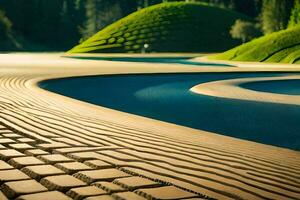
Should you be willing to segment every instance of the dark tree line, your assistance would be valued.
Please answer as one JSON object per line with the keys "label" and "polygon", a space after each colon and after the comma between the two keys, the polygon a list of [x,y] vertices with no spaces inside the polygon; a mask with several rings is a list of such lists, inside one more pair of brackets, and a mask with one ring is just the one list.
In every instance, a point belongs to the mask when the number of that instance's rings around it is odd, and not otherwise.
{"label": "dark tree line", "polygon": [[261,16],[262,25],[262,29],[264,33],[270,33],[281,30],[287,28],[290,19],[291,11],[294,5],[294,1],[292,0],[263,0]]}
{"label": "dark tree line", "polygon": [[[14,48],[20,50],[52,50],[61,51],[69,49],[83,39],[87,38],[97,32],[104,27],[138,9],[162,2],[171,1],[181,1],[179,0],[0,0],[0,50],[5,46],[9,46],[9,50]],[[199,1],[234,10],[245,14],[260,21],[263,32],[268,33],[286,28],[290,19],[290,14],[295,1],[298,1],[298,9],[293,12],[293,22],[299,21],[297,13],[299,10],[299,0],[188,0],[191,1]],[[8,44],[3,44],[4,40]]]}
{"label": "dark tree line", "polygon": [[83,24],[83,21],[80,10],[84,13],[84,9],[80,6],[80,1],[66,0],[0,0],[0,9],[4,10],[7,18],[11,21],[14,34],[18,41],[27,48],[27,43],[36,44],[36,48],[33,44],[29,47],[40,49],[40,45],[44,46],[47,49],[62,49],[62,47],[71,45],[71,43],[77,42],[76,40],[80,35],[77,28]]}
{"label": "dark tree line", "polygon": [[294,6],[291,12],[291,16],[289,22],[289,27],[292,27],[298,25],[300,22],[300,0],[295,0],[294,5]]}
{"label": "dark tree line", "polygon": [[3,14],[3,21],[7,19],[12,26],[5,29],[12,29],[13,34],[16,39],[24,49],[35,50],[65,50],[70,48],[82,38],[87,38],[109,24],[129,14],[137,9],[137,2],[133,0],[0,0],[0,9]]}

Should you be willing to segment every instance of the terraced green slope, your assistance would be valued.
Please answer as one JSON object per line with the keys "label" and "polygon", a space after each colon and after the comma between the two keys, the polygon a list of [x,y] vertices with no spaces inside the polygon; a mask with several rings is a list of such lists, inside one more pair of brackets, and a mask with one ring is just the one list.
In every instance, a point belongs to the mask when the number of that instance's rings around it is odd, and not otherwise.
{"label": "terraced green slope", "polygon": [[158,52],[208,52],[223,51],[234,46],[239,44],[237,40],[233,40],[229,34],[230,28],[236,19],[247,19],[244,15],[231,11],[211,6],[201,3],[194,3],[175,2],[171,3],[164,3],[149,7],[136,12],[120,20],[105,28],[81,44],[75,47],[68,52],[73,53],[78,53],[125,52],[140,52],[144,44],[149,44],[149,51]]}
{"label": "terraced green slope", "polygon": [[249,42],[230,50],[212,57],[209,58],[223,60],[248,61],[273,62],[292,63],[300,63],[300,25],[296,26],[296,27],[281,31],[255,39]]}

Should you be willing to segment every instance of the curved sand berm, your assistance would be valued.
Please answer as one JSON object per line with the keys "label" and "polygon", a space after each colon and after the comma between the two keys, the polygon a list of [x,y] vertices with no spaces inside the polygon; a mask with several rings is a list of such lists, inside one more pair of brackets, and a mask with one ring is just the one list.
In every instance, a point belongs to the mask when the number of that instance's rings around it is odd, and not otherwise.
{"label": "curved sand berm", "polygon": [[[53,78],[101,74],[176,72],[270,71],[274,70],[270,68],[248,68],[194,67],[177,65],[129,63],[102,61],[92,61],[61,58],[56,54],[27,54],[11,55],[0,55],[0,121],[6,128],[19,132],[28,137],[36,140],[39,145],[46,143],[57,144],[56,152],[62,152],[69,155],[76,150],[71,148],[57,149],[61,146],[80,147],[97,147],[98,150],[90,149],[98,158],[119,166],[125,171],[172,184],[180,188],[196,193],[219,199],[300,199],[300,153],[295,151],[246,141],[162,122],[117,111],[93,105],[69,98],[40,89],[37,85],[39,81]],[[294,68],[277,68],[276,71],[298,71]],[[88,151],[88,149],[77,149],[77,151]]]}
{"label": "curved sand berm", "polygon": [[288,75],[290,76],[276,77],[250,78],[244,78],[228,80],[225,80],[209,82],[197,85],[190,89],[192,92],[206,95],[211,96],[226,98],[233,99],[239,99],[263,102],[277,103],[295,105],[300,105],[300,95],[294,95],[280,94],[264,92],[257,91],[244,88],[240,85],[247,83],[262,81],[273,81],[296,80],[300,80],[300,76],[294,75]]}

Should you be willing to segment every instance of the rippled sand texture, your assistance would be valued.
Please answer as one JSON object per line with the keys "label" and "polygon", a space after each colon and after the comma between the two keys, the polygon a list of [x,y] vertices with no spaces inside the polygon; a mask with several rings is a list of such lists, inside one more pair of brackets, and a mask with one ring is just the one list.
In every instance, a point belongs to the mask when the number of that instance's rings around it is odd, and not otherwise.
{"label": "rippled sand texture", "polygon": [[[43,90],[37,87],[36,82],[46,79],[73,76],[99,74],[164,72],[246,71],[258,71],[264,69],[250,68],[242,68],[203,67],[199,68],[177,65],[149,64],[101,61],[91,61],[62,58],[55,54],[49,55],[22,54],[18,55],[0,55],[0,85],[0,122],[5,128],[37,141],[33,144],[37,147],[42,147],[51,153],[58,152],[69,157],[76,158],[75,153],[82,152],[94,159],[102,160],[114,165],[117,169],[132,175],[138,175],[165,184],[169,184],[202,197],[210,197],[220,199],[300,199],[300,153],[285,149],[246,141],[162,122],[128,114],[85,103]],[[204,91],[210,95],[225,96],[222,90],[226,87],[236,92],[247,92],[248,98],[254,98],[251,92],[237,87],[235,82],[226,83],[222,82],[222,87],[215,88],[214,83],[207,83],[211,91]],[[272,98],[267,98],[266,101],[273,99],[277,101],[284,101],[280,98],[269,94]],[[238,98],[236,94],[229,92],[226,97],[231,98]],[[281,68],[276,70],[292,71],[297,69]],[[143,195],[149,191],[137,192]],[[76,178],[83,177],[77,174]],[[163,194],[163,189],[158,191]],[[202,88],[200,92],[204,92]]]}

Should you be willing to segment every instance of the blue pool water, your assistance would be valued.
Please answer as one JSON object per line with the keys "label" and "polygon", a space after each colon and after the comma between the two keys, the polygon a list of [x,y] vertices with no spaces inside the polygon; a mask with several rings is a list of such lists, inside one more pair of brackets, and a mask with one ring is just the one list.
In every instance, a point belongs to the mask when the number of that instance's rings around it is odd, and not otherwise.
{"label": "blue pool water", "polygon": [[233,67],[232,65],[219,63],[205,62],[193,61],[189,59],[194,58],[192,57],[101,57],[75,56],[66,56],[66,58],[84,59],[89,60],[104,60],[108,61],[127,62],[137,62],[152,63],[156,63],[175,64],[181,64],[193,66],[202,66],[225,67]]}
{"label": "blue pool water", "polygon": [[300,80],[295,80],[291,79],[293,80],[285,80],[275,81],[277,80],[271,81],[260,81],[247,83],[240,85],[243,87],[249,89],[258,91],[274,93],[281,94],[296,95],[300,95]]}
{"label": "blue pool water", "polygon": [[239,138],[296,150],[300,151],[300,106],[257,102],[241,100],[235,100],[219,98],[196,94],[189,91],[190,88],[200,83],[211,81],[236,78],[252,77],[280,76],[283,74],[249,73],[206,73],[196,74],[171,74],[141,75],[121,75],[81,77],[60,79],[45,81],[40,83],[41,87],[59,94],[106,107],[135,114],[199,129]]}

